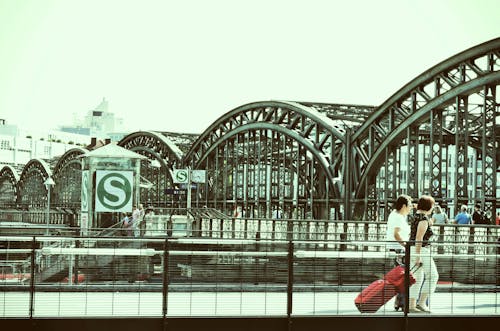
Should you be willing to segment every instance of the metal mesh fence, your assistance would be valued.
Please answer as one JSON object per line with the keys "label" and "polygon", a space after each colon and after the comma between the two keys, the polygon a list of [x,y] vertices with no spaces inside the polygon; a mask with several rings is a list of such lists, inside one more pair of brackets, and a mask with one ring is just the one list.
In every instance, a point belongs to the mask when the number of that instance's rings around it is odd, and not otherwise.
{"label": "metal mesh fence", "polygon": [[[386,249],[387,242],[355,240],[343,241],[196,238],[188,237],[169,238],[99,237],[90,238],[1,236],[0,317],[88,317],[111,316],[123,317],[142,316],[228,316],[353,315],[366,314],[359,311],[355,303],[356,297],[373,282],[384,280],[386,274],[399,262],[405,262],[404,257]],[[433,314],[450,315],[498,315],[500,311],[500,260],[498,256],[498,242],[486,241],[472,245],[461,242],[433,242],[430,254],[437,267],[439,279],[435,292],[430,296],[428,304]],[[396,292],[388,292],[386,301],[373,314],[402,314],[402,309],[395,310]]]}

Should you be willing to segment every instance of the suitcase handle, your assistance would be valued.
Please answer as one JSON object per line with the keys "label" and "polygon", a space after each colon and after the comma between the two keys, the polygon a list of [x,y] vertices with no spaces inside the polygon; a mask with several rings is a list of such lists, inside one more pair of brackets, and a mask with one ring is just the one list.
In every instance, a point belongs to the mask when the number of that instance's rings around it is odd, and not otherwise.
{"label": "suitcase handle", "polygon": [[419,265],[415,264],[414,266],[410,268],[410,272],[414,272],[418,270],[422,265],[420,263]]}

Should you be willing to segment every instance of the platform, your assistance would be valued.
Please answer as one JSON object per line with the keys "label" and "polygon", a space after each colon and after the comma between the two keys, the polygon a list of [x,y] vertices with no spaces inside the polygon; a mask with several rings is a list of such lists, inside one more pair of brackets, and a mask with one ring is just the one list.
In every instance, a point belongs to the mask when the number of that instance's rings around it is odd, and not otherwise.
{"label": "platform", "polygon": [[[34,317],[157,317],[162,316],[162,292],[128,292],[110,291],[108,292],[36,292],[34,296]],[[198,291],[196,292],[173,292],[168,294],[167,316],[178,317],[199,316],[287,316],[287,292],[208,292]],[[339,315],[403,315],[393,309],[393,298],[375,314],[361,314],[354,305],[355,292],[293,292],[292,315],[320,316]],[[432,315],[482,315],[487,316],[500,315],[500,293],[442,292],[435,293],[430,304]],[[29,292],[0,292],[0,317],[29,317]],[[429,316],[423,313],[417,316]]]}

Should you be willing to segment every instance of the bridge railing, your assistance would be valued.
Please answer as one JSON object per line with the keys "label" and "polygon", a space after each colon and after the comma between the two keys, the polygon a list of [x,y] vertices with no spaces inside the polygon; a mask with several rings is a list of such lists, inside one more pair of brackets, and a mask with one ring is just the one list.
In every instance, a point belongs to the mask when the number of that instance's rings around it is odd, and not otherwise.
{"label": "bridge railing", "polygon": [[[327,241],[336,248],[342,250],[358,250],[379,251],[381,247],[359,246],[350,243],[361,241],[378,241],[385,240],[386,234],[386,222],[338,221],[278,219],[245,219],[233,218],[231,219],[203,219],[193,225],[192,236],[200,236],[204,238],[216,238],[278,240],[298,240],[305,241],[310,240]],[[434,246],[435,253],[462,253],[466,252],[486,253],[484,243],[495,243],[500,236],[500,227],[487,225],[466,225],[444,224],[433,226],[434,235],[433,240],[443,244],[450,243],[459,243],[470,244],[460,246],[446,245]]]}
{"label": "bridge railing", "polygon": [[[226,316],[361,315],[353,302],[358,293],[372,282],[382,278],[395,264],[396,255],[388,250],[384,241],[350,241],[346,251],[337,249],[344,241],[297,241],[253,239],[166,238],[32,237],[2,236],[0,252],[3,263],[0,282],[0,317],[119,317]],[[439,247],[471,247],[460,242],[434,243],[432,252],[440,277],[436,292],[431,298],[430,305],[434,313],[448,315],[500,315],[500,258],[496,251],[500,247],[496,244],[484,243],[484,253],[466,249],[462,254],[446,250],[438,255]],[[41,277],[41,267],[49,259],[60,262],[60,270],[52,270],[50,277]],[[403,314],[394,310],[394,299],[390,299],[376,314]],[[30,261],[28,268],[21,274],[15,274],[15,268],[9,268],[18,261]],[[53,245],[61,240],[65,245]]]}
{"label": "bridge railing", "polygon": [[[341,221],[301,219],[227,218],[186,218],[186,224],[178,236],[182,236],[221,239],[291,240],[298,241],[328,241],[327,246],[341,250],[356,250],[379,251],[380,247],[372,246],[361,247],[350,243],[360,241],[377,241],[385,239],[386,227],[386,222]],[[452,253],[489,253],[483,243],[495,243],[500,236],[500,227],[492,225],[466,225],[445,224],[433,226],[434,236],[432,240],[444,244],[433,248],[435,254]],[[164,211],[164,214],[146,215],[140,236],[153,237],[163,237],[176,235],[176,222],[172,223],[172,218],[176,216]],[[8,215],[12,227],[24,220],[41,227],[46,225],[45,221],[46,213],[39,211],[26,212],[16,211],[0,211],[0,217]],[[56,226],[66,226],[74,221],[74,217],[69,217],[66,212],[51,212],[51,221],[50,225],[54,233],[67,233],[67,229],[61,228],[58,232]],[[119,223],[115,223],[112,228],[97,229],[93,232],[115,236],[121,236],[125,232],[119,229]],[[446,245],[446,243],[463,243],[469,245]],[[78,227],[73,226],[74,231],[78,234]],[[0,225],[7,219],[0,218]]]}
{"label": "bridge railing", "polygon": [[[189,236],[209,238],[255,239],[282,240],[313,240],[344,241],[348,244],[341,244],[340,249],[360,249],[356,246],[348,246],[349,241],[364,241],[385,240],[386,222],[342,221],[303,219],[277,219],[255,218],[212,218],[204,217],[196,218],[190,217],[186,228]],[[466,225],[445,224],[433,226],[436,240],[444,243],[452,241],[472,244],[496,241],[500,236],[500,227],[492,225]],[[171,212],[183,210],[172,210],[162,209],[160,214],[145,216],[144,227],[148,236],[167,236],[172,230],[171,218],[176,215]],[[25,211],[13,210],[0,210],[0,222],[19,223],[28,223],[45,227],[47,214],[46,210],[35,210]],[[67,226],[77,229],[78,216],[72,212],[60,210],[51,210],[49,223],[52,227]],[[462,252],[464,247],[450,247],[440,247],[439,252]],[[475,246],[468,246],[467,250],[476,249],[482,250],[482,245]],[[120,231],[113,230],[114,234],[119,235]],[[110,230],[102,229],[104,231],[109,234]],[[377,248],[366,248],[362,248],[372,250]]]}
{"label": "bridge railing", "polygon": [[[42,208],[37,208],[32,210],[6,209],[0,210],[0,221],[7,222],[20,223],[41,224],[39,225],[47,224],[47,210]],[[51,209],[49,212],[49,224],[56,225],[75,226],[78,221],[78,214],[76,214],[72,211],[59,209]]]}

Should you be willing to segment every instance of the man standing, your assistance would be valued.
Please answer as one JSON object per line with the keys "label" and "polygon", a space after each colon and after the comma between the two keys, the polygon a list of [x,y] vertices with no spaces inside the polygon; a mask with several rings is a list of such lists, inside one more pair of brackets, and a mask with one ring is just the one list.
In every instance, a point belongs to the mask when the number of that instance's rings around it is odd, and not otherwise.
{"label": "man standing", "polygon": [[408,222],[408,216],[412,210],[413,206],[411,197],[407,195],[399,195],[388,218],[386,232],[386,242],[388,240],[387,249],[391,251],[395,251],[399,253],[404,252],[405,247],[409,237],[411,228]]}
{"label": "man standing", "polygon": [[132,225],[134,236],[134,237],[138,237],[139,235],[139,225],[141,212],[137,205],[135,205],[132,214]]}
{"label": "man standing", "polygon": [[460,212],[456,215],[455,220],[456,224],[471,224],[471,217],[467,212],[467,206],[462,204]]}
{"label": "man standing", "polygon": [[145,235],[146,229],[145,213],[145,210],[142,203],[138,205],[139,213],[139,217],[138,222],[139,220],[138,226],[140,230],[140,236],[142,237]]}

